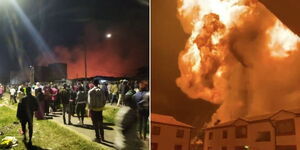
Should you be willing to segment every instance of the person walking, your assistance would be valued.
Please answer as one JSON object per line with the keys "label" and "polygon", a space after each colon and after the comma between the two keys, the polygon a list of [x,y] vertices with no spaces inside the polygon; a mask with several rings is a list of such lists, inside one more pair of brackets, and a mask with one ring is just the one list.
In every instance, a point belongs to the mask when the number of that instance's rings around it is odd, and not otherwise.
{"label": "person walking", "polygon": [[93,141],[98,142],[105,141],[104,136],[103,118],[103,114],[102,114],[106,101],[106,95],[104,90],[99,88],[99,82],[98,80],[94,80],[94,87],[88,91],[88,106],[90,110],[90,114],[95,132],[96,136],[96,139]]}
{"label": "person walking", "polygon": [[76,110],[79,121],[79,124],[83,125],[84,123],[84,121],[85,109],[87,101],[87,95],[82,86],[80,86],[77,93],[76,100]]}
{"label": "person walking", "polygon": [[125,95],[124,102],[124,106],[120,108],[117,114],[116,115],[116,127],[115,142],[114,142],[117,149],[124,149],[129,150],[133,149],[136,150],[140,150],[144,149],[143,142],[138,136],[137,131],[138,123],[137,110],[137,106],[135,100],[132,98],[135,93],[133,86],[129,86],[129,90]]}
{"label": "person walking", "polygon": [[37,100],[31,93],[31,89],[32,88],[28,87],[26,89],[26,96],[20,100],[17,110],[17,118],[20,120],[24,137],[24,141],[26,142],[26,124],[28,124],[29,136],[29,144],[33,143],[32,142],[33,126],[33,113],[38,110],[38,105]]}

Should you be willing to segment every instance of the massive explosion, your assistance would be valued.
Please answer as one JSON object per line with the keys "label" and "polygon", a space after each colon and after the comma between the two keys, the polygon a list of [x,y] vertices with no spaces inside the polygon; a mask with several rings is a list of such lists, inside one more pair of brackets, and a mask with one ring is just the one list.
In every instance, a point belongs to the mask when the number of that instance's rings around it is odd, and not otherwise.
{"label": "massive explosion", "polygon": [[[36,60],[39,65],[46,65],[50,63],[61,62],[66,63],[68,66],[67,75],[68,73],[68,79],[81,78],[85,77],[84,56],[85,49],[87,53],[87,76],[90,77],[97,76],[120,77],[127,77],[134,76],[138,68],[142,67],[147,65],[148,61],[148,57],[147,48],[139,38],[135,36],[126,37],[125,41],[119,37],[114,37],[100,41],[99,41],[105,34],[101,33],[95,24],[89,24],[85,27],[84,36],[84,43],[79,43],[71,47],[67,47],[62,45],[56,46],[53,49],[53,55],[57,58],[53,62],[46,57],[50,54],[41,54]],[[114,32],[119,32],[119,35],[122,34],[128,35],[128,30],[124,31],[124,29],[114,28]]]}
{"label": "massive explosion", "polygon": [[178,62],[181,75],[176,81],[181,90],[190,97],[196,99],[203,99],[220,106],[216,113],[212,117],[211,125],[217,120],[223,122],[242,117],[261,114],[276,111],[280,109],[292,108],[300,106],[300,88],[299,84],[300,78],[300,54],[299,50],[300,46],[300,38],[290,30],[266,8],[262,4],[256,0],[178,0],[178,16],[186,33],[191,34],[184,50],[180,53]]}

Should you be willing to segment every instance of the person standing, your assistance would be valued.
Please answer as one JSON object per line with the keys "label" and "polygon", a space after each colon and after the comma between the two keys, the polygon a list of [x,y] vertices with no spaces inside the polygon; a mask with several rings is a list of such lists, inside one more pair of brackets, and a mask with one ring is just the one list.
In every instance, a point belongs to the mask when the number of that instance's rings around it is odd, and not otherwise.
{"label": "person standing", "polygon": [[118,101],[117,106],[123,105],[124,103],[125,94],[126,94],[129,89],[128,82],[127,80],[123,80],[123,83],[122,81],[120,88],[122,89],[119,89],[120,93],[119,92],[119,97]]}
{"label": "person standing", "polygon": [[103,118],[103,114],[102,114],[106,101],[106,95],[104,90],[99,88],[99,82],[98,80],[94,80],[94,87],[88,91],[88,106],[90,110],[90,114],[95,132],[96,136],[96,139],[93,141],[98,142],[105,141],[104,136]]}
{"label": "person standing", "polygon": [[49,114],[49,110],[50,106],[51,98],[50,88],[49,85],[46,85],[44,88],[44,111],[47,117]]}
{"label": "person standing", "polygon": [[[74,85],[69,88],[71,88],[70,93],[69,106],[68,111],[69,109],[68,114],[71,116],[69,117],[74,116],[75,112],[75,109],[76,103],[75,103],[77,95],[78,88],[77,85]],[[72,124],[71,122],[70,124]]]}
{"label": "person standing", "polygon": [[0,98],[1,100],[4,92],[4,86],[3,88],[2,84],[0,84]]}
{"label": "person standing", "polygon": [[77,91],[76,102],[76,110],[79,121],[79,124],[83,125],[84,123],[84,121],[85,109],[87,101],[87,95],[82,86],[80,86],[78,92]]}
{"label": "person standing", "polygon": [[26,96],[20,100],[20,103],[18,104],[17,113],[17,118],[20,120],[24,137],[24,141],[26,141],[26,124],[28,124],[29,134],[29,141],[30,145],[32,143],[33,125],[33,113],[38,110],[38,105],[37,100],[34,96],[33,97],[31,93],[31,89],[32,88],[28,87],[26,89]]}
{"label": "person standing", "polygon": [[38,109],[36,113],[35,114],[36,118],[39,119],[44,119],[44,111],[45,105],[44,107],[45,103],[45,97],[43,93],[41,88],[38,88],[36,91],[36,97],[38,101]]}
{"label": "person standing", "polygon": [[10,89],[10,99],[12,103],[13,104],[17,102],[16,99],[16,92],[17,92],[15,88],[15,87],[12,86]]}
{"label": "person standing", "polygon": [[57,85],[52,85],[52,87],[50,91],[51,93],[51,101],[50,105],[53,113],[57,111],[57,102],[58,104],[57,100],[57,96],[59,92],[58,89]]}
{"label": "person standing", "polygon": [[[67,84],[65,84],[64,83],[63,88],[59,93],[59,97],[61,102],[63,106],[62,113],[63,111],[63,121],[65,125],[66,123],[65,113],[70,111],[69,108],[70,93],[68,89],[67,88]],[[68,124],[71,124],[71,113],[68,113]]]}
{"label": "person standing", "polygon": [[111,90],[111,96],[112,94],[111,99],[111,105],[113,105],[113,104],[117,99],[118,90],[118,86],[116,82],[115,81],[112,85]]}
{"label": "person standing", "polygon": [[148,82],[146,81],[141,81],[139,84],[139,92],[135,93],[133,97],[135,100],[137,104],[138,112],[139,128],[139,132],[140,136],[142,139],[146,139],[147,130],[147,126],[149,114],[149,99]]}

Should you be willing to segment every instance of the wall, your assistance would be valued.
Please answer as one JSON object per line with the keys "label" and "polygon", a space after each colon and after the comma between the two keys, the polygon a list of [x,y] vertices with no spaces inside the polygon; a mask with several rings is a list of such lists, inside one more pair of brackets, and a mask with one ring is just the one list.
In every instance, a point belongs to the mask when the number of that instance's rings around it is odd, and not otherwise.
{"label": "wall", "polygon": [[[181,127],[168,125],[151,122],[151,126],[153,127],[154,126],[160,127],[160,135],[151,135],[151,143],[158,143],[158,150],[173,150],[176,144],[181,145],[182,145],[182,150],[189,150],[190,140],[190,130],[192,129]],[[177,138],[176,135],[177,129],[180,129],[184,130],[184,137],[182,138]]]}

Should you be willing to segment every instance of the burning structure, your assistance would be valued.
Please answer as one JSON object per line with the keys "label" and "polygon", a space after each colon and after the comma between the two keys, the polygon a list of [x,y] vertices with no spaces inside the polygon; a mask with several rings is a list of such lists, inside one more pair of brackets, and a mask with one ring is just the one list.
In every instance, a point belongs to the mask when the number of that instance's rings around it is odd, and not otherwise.
{"label": "burning structure", "polygon": [[300,71],[298,66],[300,62],[299,56],[300,38],[286,27],[282,22],[257,0],[179,0],[178,5],[178,15],[185,32],[190,35],[185,48],[180,54],[178,62],[181,75],[176,81],[181,90],[190,97],[196,99],[202,99],[221,106],[218,109],[212,117],[208,127],[221,123],[237,119],[237,118],[270,113],[283,109],[289,109],[300,106],[300,87],[297,85],[300,80]]}

